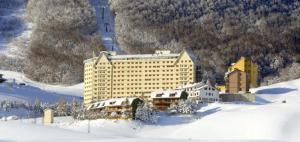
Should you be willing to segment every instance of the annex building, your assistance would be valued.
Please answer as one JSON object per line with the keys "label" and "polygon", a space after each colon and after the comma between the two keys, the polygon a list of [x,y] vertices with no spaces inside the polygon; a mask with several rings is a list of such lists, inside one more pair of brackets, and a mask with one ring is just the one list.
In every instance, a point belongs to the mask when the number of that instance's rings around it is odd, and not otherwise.
{"label": "annex building", "polygon": [[196,81],[196,66],[192,59],[191,55],[185,50],[180,53],[172,53],[167,50],[159,50],[152,54],[122,55],[117,55],[116,52],[101,52],[99,56],[84,61],[84,104],[86,105],[103,100],[114,98],[135,97],[143,97],[148,98],[151,96],[151,92],[159,90],[171,89],[175,89],[181,86],[197,82]]}

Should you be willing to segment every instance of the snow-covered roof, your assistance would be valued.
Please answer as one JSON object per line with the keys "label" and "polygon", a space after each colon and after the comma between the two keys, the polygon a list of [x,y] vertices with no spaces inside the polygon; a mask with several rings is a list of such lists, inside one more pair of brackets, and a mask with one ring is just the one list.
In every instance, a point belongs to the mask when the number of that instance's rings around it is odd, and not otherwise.
{"label": "snow-covered roof", "polygon": [[127,100],[128,102],[128,104],[131,105],[133,101],[134,100],[137,98],[114,98],[116,99],[111,99],[97,102],[92,104],[87,107],[87,110],[92,109],[102,108],[112,106],[121,106],[125,104]]}
{"label": "snow-covered roof", "polygon": [[[153,54],[140,54],[122,55],[117,55],[116,53],[106,52],[106,51],[99,53],[102,54],[106,54],[108,59],[111,60],[125,60],[142,59],[171,59],[178,58],[180,55],[180,53],[170,53],[170,51],[162,51],[158,50]],[[93,62],[91,61],[97,60],[98,57],[94,57],[86,60],[84,60],[84,63]]]}
{"label": "snow-covered roof", "polygon": [[162,90],[160,91],[156,91],[151,93],[151,98],[180,98],[182,91],[183,90]]}
{"label": "snow-covered roof", "polygon": [[215,88],[215,87],[210,84],[208,84],[201,82],[197,82],[199,83],[190,84],[183,86],[182,86],[177,89],[181,89],[194,88],[203,88],[209,86]]}
{"label": "snow-covered roof", "polygon": [[235,69],[231,71],[227,71],[225,74],[225,78],[226,77],[230,74],[237,71],[243,72],[242,71],[238,69]]}
{"label": "snow-covered roof", "polygon": [[172,58],[176,58],[181,54],[138,54],[136,55],[121,55],[109,56],[107,57],[111,60],[122,60],[137,59],[165,59]]}
{"label": "snow-covered roof", "polygon": [[206,85],[206,84],[202,82],[198,82],[198,83],[189,84],[184,86],[182,86],[178,89],[182,89],[194,87],[201,87],[205,85]]}

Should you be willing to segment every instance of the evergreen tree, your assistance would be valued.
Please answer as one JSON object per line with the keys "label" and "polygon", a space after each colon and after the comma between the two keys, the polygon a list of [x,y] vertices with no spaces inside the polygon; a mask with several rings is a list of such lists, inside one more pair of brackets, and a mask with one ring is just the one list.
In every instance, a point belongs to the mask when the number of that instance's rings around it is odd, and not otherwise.
{"label": "evergreen tree", "polygon": [[67,106],[65,101],[63,97],[62,96],[59,100],[59,102],[57,106],[57,112],[58,116],[67,116]]}
{"label": "evergreen tree", "polygon": [[87,113],[86,109],[82,103],[79,109],[79,112],[76,118],[76,119],[81,120],[83,120],[87,118],[86,112]]}
{"label": "evergreen tree", "polygon": [[99,117],[103,119],[106,119],[108,117],[108,113],[106,108],[104,109],[102,109],[99,114]]}
{"label": "evergreen tree", "polygon": [[43,110],[42,111],[41,102],[37,97],[35,100],[35,102],[33,108],[34,118],[35,118],[41,115]]}
{"label": "evergreen tree", "polygon": [[189,94],[185,91],[182,91],[180,98],[182,100],[187,100]]}
{"label": "evergreen tree", "polygon": [[80,105],[76,99],[74,98],[73,98],[71,106],[71,115],[74,119],[75,118],[78,116],[80,109]]}

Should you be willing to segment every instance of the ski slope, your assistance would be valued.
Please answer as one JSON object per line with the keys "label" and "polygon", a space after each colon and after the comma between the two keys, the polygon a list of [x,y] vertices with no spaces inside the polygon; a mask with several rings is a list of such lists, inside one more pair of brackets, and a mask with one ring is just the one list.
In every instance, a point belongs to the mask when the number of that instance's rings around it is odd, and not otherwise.
{"label": "ski slope", "polygon": [[112,50],[121,52],[122,50],[117,43],[115,36],[115,25],[113,13],[111,11],[109,7],[108,0],[90,0],[91,5],[94,7],[96,14],[97,21],[97,25],[102,37],[102,40],[107,51],[112,51]]}
{"label": "ski slope", "polygon": [[[78,99],[82,98],[83,90],[83,84],[80,84],[72,86],[68,86],[52,85],[36,82],[26,78],[24,74],[11,71],[8,71],[0,70],[0,74],[3,74],[3,78],[7,79],[8,80],[4,83],[0,84],[0,100],[14,100],[19,101],[34,102],[36,98],[37,98],[43,102],[48,103],[57,103],[58,100],[62,97],[64,97],[67,101],[71,101],[74,98]],[[25,86],[21,85],[18,85],[21,83],[25,83]]]}
{"label": "ski slope", "polygon": [[[94,120],[90,122],[90,133],[87,133],[88,127],[88,121],[75,121],[71,118],[67,117],[59,118],[55,118],[55,123],[50,125],[44,126],[39,121],[39,124],[32,124],[30,120],[20,120],[4,122],[0,122],[0,141],[57,141],[103,141],[107,142],[128,141],[132,142],[137,141],[150,142],[154,141],[161,142],[194,141],[207,142],[275,142],[299,142],[300,138],[300,79],[296,80],[253,89],[250,91],[257,92],[258,102],[254,103],[215,103],[204,106],[198,111],[196,116],[168,116],[164,114],[160,114],[159,122],[155,125],[142,123],[138,121],[112,120]],[[29,133],[35,133],[28,138]],[[286,103],[281,102],[286,99]]]}
{"label": "ski slope", "polygon": [[[6,18],[6,22],[12,20],[10,21],[20,22],[18,26],[13,29],[7,29],[10,31],[3,31],[4,35],[0,30],[0,56],[5,56],[11,58],[24,58],[24,52],[27,48],[29,46],[30,38],[32,31],[32,23],[29,23],[24,20],[26,9],[27,1],[25,0],[19,0],[20,4],[21,5],[11,7],[9,8],[1,7],[0,10],[0,14],[4,20]],[[9,36],[5,35],[6,32],[8,32]],[[5,25],[5,21],[1,21],[4,23],[0,23]]]}

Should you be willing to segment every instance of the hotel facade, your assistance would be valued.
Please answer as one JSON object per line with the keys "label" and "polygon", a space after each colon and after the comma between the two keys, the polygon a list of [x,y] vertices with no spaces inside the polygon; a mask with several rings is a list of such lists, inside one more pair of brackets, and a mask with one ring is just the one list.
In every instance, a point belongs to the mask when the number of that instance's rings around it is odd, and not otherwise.
{"label": "hotel facade", "polygon": [[122,55],[118,55],[114,52],[101,52],[99,56],[84,61],[84,104],[87,105],[100,101],[113,98],[136,97],[142,97],[149,98],[153,91],[169,89],[175,89],[181,86],[194,83],[196,82],[196,66],[192,59],[191,55],[185,50],[177,54],[172,53],[169,51],[163,51],[159,50],[152,54]]}

